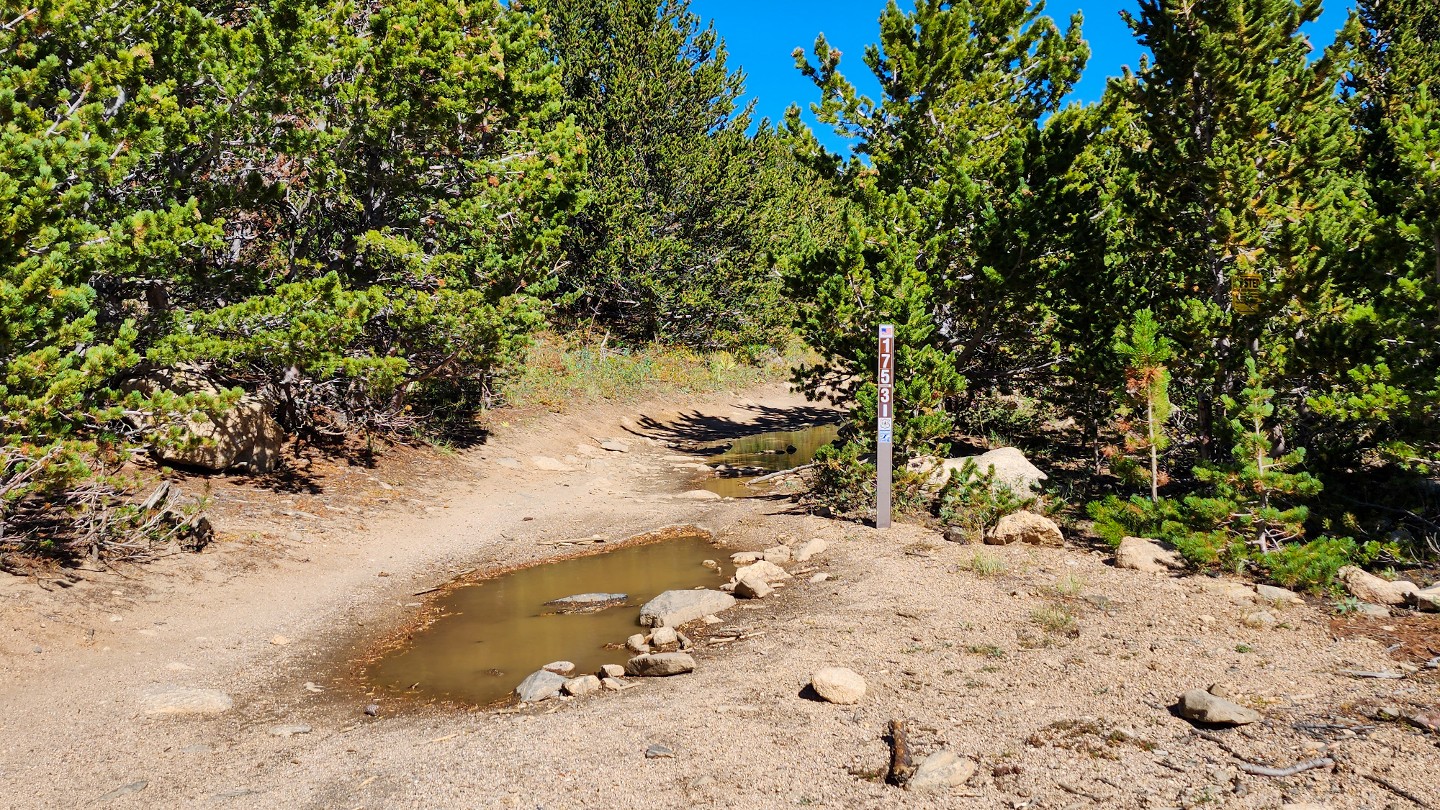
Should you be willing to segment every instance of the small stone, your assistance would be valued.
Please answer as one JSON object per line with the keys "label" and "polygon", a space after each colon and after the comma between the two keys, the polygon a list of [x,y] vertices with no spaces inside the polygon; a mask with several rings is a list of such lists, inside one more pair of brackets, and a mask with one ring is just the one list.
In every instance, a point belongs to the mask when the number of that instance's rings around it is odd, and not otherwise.
{"label": "small stone", "polygon": [[976,764],[971,760],[960,757],[948,749],[942,749],[931,754],[921,762],[905,785],[905,789],[912,792],[923,793],[937,792],[960,786],[970,779],[976,771]]}
{"label": "small stone", "polygon": [[794,553],[794,559],[798,562],[806,562],[816,555],[822,553],[828,549],[828,542],[821,538],[814,538],[807,541],[796,549]]}
{"label": "small stone", "polygon": [[1207,690],[1210,694],[1225,699],[1231,699],[1235,694],[1232,686],[1224,682],[1215,682]]}
{"label": "small stone", "polygon": [[660,744],[650,745],[645,752],[645,757],[648,759],[674,758],[675,752],[667,746]]}
{"label": "small stone", "polygon": [[1194,689],[1182,694],[1178,708],[1180,715],[1189,720],[1206,724],[1235,726],[1249,724],[1261,719],[1260,713],[1199,689]]}
{"label": "small stone", "polygon": [[233,699],[220,690],[171,686],[152,689],[143,695],[141,701],[141,709],[146,715],[169,716],[200,714],[216,714],[230,710],[233,706]]}
{"label": "small stone", "polygon": [[600,677],[617,678],[623,677],[625,673],[624,667],[616,664],[606,664],[601,666],[600,673]]}
{"label": "small stone", "polygon": [[812,677],[811,686],[818,695],[828,702],[838,704],[853,704],[859,702],[866,692],[866,682],[862,676],[850,669],[837,667],[829,667],[816,671]]}
{"label": "small stone", "polygon": [[718,624],[722,624],[723,620],[713,615],[706,615],[701,618],[701,620],[704,624],[712,626]]}
{"label": "small stone", "polygon": [[274,727],[270,730],[270,734],[280,737],[285,738],[297,735],[307,734],[312,732],[312,728],[308,725],[300,724],[294,725],[283,725]]}
{"label": "small stone", "polygon": [[1278,620],[1271,612],[1262,610],[1248,613],[1241,620],[1245,626],[1255,629],[1267,629],[1272,628],[1277,624]]}
{"label": "small stone", "polygon": [[822,583],[830,579],[831,577],[830,573],[820,572],[812,575],[808,580],[810,584],[817,584]]}
{"label": "small stone", "polygon": [[277,646],[284,646],[290,644],[292,640],[285,636],[277,634],[270,639],[270,644]]}
{"label": "small stone", "polygon": [[562,688],[565,693],[572,696],[581,696],[598,691],[601,687],[601,679],[593,675],[584,675],[564,681]]}
{"label": "small stone", "polygon": [[731,555],[731,560],[734,565],[747,565],[763,559],[763,552],[738,552]]}
{"label": "small stone", "polygon": [[950,526],[945,529],[943,533],[943,538],[949,542],[961,544],[969,544],[974,536],[972,531],[958,526]]}
{"label": "small stone", "polygon": [[773,563],[780,563],[789,562],[792,558],[792,553],[789,547],[782,545],[763,550],[763,560]]}
{"label": "small stone", "polygon": [[717,561],[708,559],[702,561],[702,566],[708,569],[713,570],[719,570],[719,564]]}
{"label": "small stone", "polygon": [[525,678],[514,690],[521,702],[532,703],[556,697],[567,680],[564,676],[543,669],[533,673]]}
{"label": "small stone", "polygon": [[377,704],[372,703],[367,705],[364,709],[364,715],[372,717],[378,716],[381,707]]}
{"label": "small stone", "polygon": [[650,652],[650,646],[646,641],[646,637],[642,634],[635,634],[627,638],[625,645],[626,649],[638,654],[644,654]]}
{"label": "small stone", "polygon": [[575,663],[568,661],[557,661],[546,664],[542,668],[543,670],[564,676],[568,676],[575,671]]}
{"label": "small stone", "polygon": [[693,657],[686,653],[670,652],[641,655],[631,658],[625,666],[626,675],[646,677],[664,677],[689,673],[695,669],[696,663]]}
{"label": "small stone", "polygon": [[774,592],[773,588],[762,579],[756,576],[745,576],[737,580],[735,584],[735,595],[747,599],[762,599]]}
{"label": "small stone", "polygon": [[661,626],[652,631],[649,640],[650,644],[654,647],[663,648],[669,646],[678,644],[678,636],[677,632],[673,627],[665,626]]}

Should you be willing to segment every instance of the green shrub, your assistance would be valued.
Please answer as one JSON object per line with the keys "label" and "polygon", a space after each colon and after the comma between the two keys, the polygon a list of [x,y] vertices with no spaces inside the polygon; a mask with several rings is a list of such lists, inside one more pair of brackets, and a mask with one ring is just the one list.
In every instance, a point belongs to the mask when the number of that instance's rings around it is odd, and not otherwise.
{"label": "green shrub", "polygon": [[939,517],[946,526],[962,528],[977,537],[994,528],[1003,516],[1032,507],[1037,501],[1037,497],[1018,494],[1009,486],[997,481],[993,467],[981,474],[973,460],[967,459],[959,470],[952,470],[950,477],[940,491],[937,500]]}

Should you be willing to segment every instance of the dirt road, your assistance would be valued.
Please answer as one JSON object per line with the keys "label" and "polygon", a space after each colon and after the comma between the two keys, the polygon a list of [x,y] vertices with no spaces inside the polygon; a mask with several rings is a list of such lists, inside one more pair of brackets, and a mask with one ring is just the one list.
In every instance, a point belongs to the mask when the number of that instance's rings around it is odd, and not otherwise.
{"label": "dirt road", "polygon": [[[89,573],[73,588],[47,591],[17,577],[0,580],[0,807],[466,808],[871,807],[1409,807],[1440,806],[1440,754],[1435,733],[1367,718],[1373,708],[1433,709],[1440,701],[1433,669],[1388,681],[1335,674],[1340,671],[1395,672],[1424,653],[1374,640],[1431,619],[1369,620],[1358,635],[1334,632],[1321,605],[1257,606],[1236,584],[1207,578],[1173,578],[1115,569],[1106,554],[1086,548],[974,547],[946,543],[928,529],[902,525],[886,533],[797,513],[784,499],[703,501],[680,498],[698,472],[664,441],[704,441],[812,422],[823,415],[778,388],[748,394],[541,418],[496,432],[486,445],[408,467],[347,471],[298,483],[289,494],[219,484],[214,497],[236,535],[208,551],[117,573]],[[500,712],[382,706],[371,718],[352,662],[424,611],[423,591],[466,569],[512,566],[556,554],[555,541],[598,534],[613,539],[682,521],[704,524],[737,551],[822,537],[829,548],[794,583],[764,601],[742,603],[724,616],[729,626],[755,631],[746,640],[699,645],[694,675],[637,681],[635,688]],[[979,764],[975,776],[952,791],[920,796],[883,784],[886,724],[909,719],[920,754],[946,747]],[[1206,739],[1168,709],[1181,692],[1218,682],[1265,720]],[[801,695],[813,670],[847,666],[867,678],[868,695],[855,706],[832,706]],[[163,717],[144,710],[173,688],[214,690],[233,702],[219,713]],[[1337,763],[1285,778],[1248,775],[1240,762],[1282,766],[1321,756]],[[1249,627],[1244,619],[1260,608],[1276,613],[1276,626]],[[596,439],[625,438],[629,452],[601,451]],[[674,750],[673,758],[644,757],[657,742]]]}

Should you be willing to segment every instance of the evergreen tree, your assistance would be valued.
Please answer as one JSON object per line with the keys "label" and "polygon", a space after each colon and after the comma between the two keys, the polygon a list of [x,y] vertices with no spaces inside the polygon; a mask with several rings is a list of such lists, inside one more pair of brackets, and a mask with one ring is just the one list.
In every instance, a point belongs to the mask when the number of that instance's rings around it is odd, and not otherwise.
{"label": "evergreen tree", "polygon": [[1299,28],[1319,15],[1319,0],[1142,0],[1139,16],[1126,18],[1154,60],[1112,85],[1139,135],[1120,204],[1131,223],[1125,267],[1139,289],[1139,304],[1151,307],[1177,343],[1177,388],[1197,407],[1200,456],[1208,459],[1226,430],[1219,403],[1237,393],[1246,356],[1260,359],[1266,377],[1282,385],[1285,422],[1296,412],[1298,394],[1345,362],[1351,304],[1337,272],[1337,260],[1362,239],[1364,194],[1356,177],[1343,168],[1354,147],[1353,135],[1335,93],[1344,59],[1335,48],[1311,64],[1309,44]]}
{"label": "evergreen tree", "polygon": [[[1142,452],[1148,455],[1148,471],[1139,471],[1128,456],[1117,453],[1111,461],[1111,468],[1124,478],[1138,479],[1148,484],[1152,502],[1159,500],[1158,490],[1162,482],[1158,456],[1170,445],[1165,429],[1173,409],[1168,396],[1170,374],[1167,364],[1173,357],[1172,344],[1160,334],[1158,324],[1149,310],[1142,310],[1136,313],[1129,329],[1118,329],[1114,345],[1115,351],[1124,358],[1126,370],[1125,394],[1129,401],[1122,407],[1120,415],[1125,454]],[[1141,424],[1140,430],[1135,425],[1136,420]]]}
{"label": "evergreen tree", "polygon": [[630,341],[658,340],[705,348],[734,348],[779,342],[788,314],[779,297],[773,257],[801,213],[791,183],[800,167],[787,157],[785,139],[763,122],[751,138],[751,108],[739,106],[745,76],[727,67],[727,52],[718,34],[689,10],[688,0],[539,0],[551,32],[545,44],[561,67],[566,110],[575,116],[586,137],[588,204],[577,214],[566,242],[560,289],[576,322],[597,324]]}
{"label": "evergreen tree", "polygon": [[969,381],[993,388],[1057,362],[1054,343],[1046,337],[1047,308],[1035,291],[1044,268],[1030,251],[1036,224],[1032,186],[1039,185],[1040,120],[1053,113],[1082,70],[1089,51],[1080,38],[1078,15],[1064,34],[1030,3],[989,0],[967,3],[922,0],[908,13],[892,1],[881,14],[879,43],[868,48],[863,61],[882,87],[879,102],[860,95],[838,70],[840,54],[820,37],[811,64],[797,51],[797,64],[819,87],[822,102],[811,106],[818,118],[852,141],[856,157],[842,167],[838,180],[848,198],[841,225],[843,238],[836,246],[818,246],[794,258],[788,285],[802,305],[800,330],[824,361],[800,374],[810,390],[854,391],[862,405],[856,416],[868,422],[875,410],[873,378],[876,323],[893,322],[897,329],[896,443],[902,456],[943,441],[952,427],[949,414]]}

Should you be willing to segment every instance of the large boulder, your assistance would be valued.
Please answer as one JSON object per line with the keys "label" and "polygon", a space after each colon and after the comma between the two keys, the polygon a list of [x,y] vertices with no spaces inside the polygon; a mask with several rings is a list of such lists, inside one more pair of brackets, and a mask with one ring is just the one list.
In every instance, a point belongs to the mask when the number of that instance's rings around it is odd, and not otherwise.
{"label": "large boulder", "polygon": [[1005,545],[1016,542],[1048,546],[1062,546],[1064,541],[1060,528],[1052,519],[1024,510],[1002,517],[995,527],[984,536],[984,543],[994,545]]}
{"label": "large boulder", "polygon": [[1379,605],[1396,606],[1405,605],[1420,588],[1408,581],[1388,581],[1364,571],[1356,566],[1344,566],[1337,573],[1337,577],[1345,586],[1348,592],[1361,601]]}
{"label": "large boulder", "polygon": [[[245,395],[229,407],[213,415],[197,414],[173,427],[156,422],[153,416],[135,418],[135,424],[165,435],[154,444],[153,453],[163,462],[217,472],[233,469],[262,474],[275,470],[287,435],[271,417],[267,403],[253,395]],[[126,388],[151,396],[166,390],[180,395],[201,394],[218,398],[225,394],[221,386],[195,367],[154,371],[128,383]]]}
{"label": "large boulder", "polygon": [[735,598],[726,592],[710,590],[671,590],[660,594],[641,607],[639,622],[644,626],[666,626],[675,627],[710,614],[718,613],[735,605]]}
{"label": "large boulder", "polygon": [[1124,537],[1117,550],[1115,562],[1117,567],[1130,569],[1150,573],[1164,573],[1174,569],[1184,568],[1184,562],[1175,552],[1165,549],[1153,540],[1135,537]]}
{"label": "large boulder", "polygon": [[[929,482],[932,486],[942,486],[950,477],[952,471],[962,470],[967,461],[973,461],[978,472],[982,475],[993,469],[994,475],[994,485],[1009,487],[1016,495],[1027,496],[1035,493],[1048,476],[1029,461],[1020,450],[1012,447],[1004,447],[975,456],[950,458],[928,466]],[[923,466],[918,471],[927,471]]]}

